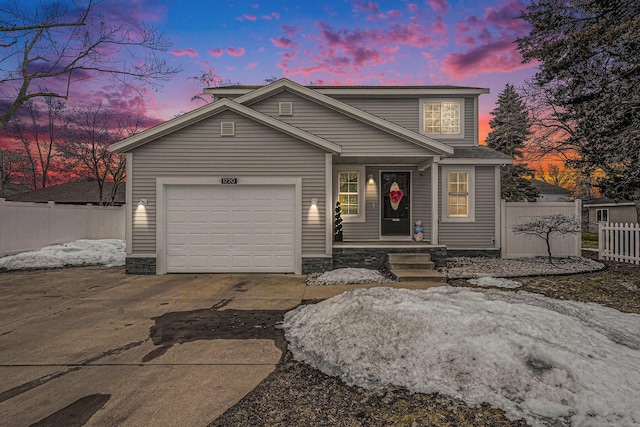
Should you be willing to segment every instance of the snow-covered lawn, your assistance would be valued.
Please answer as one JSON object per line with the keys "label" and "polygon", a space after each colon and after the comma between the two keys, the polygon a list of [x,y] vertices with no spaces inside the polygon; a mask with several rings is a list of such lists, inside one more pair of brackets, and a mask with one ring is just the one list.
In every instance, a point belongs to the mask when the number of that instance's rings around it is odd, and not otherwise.
{"label": "snow-covered lawn", "polygon": [[79,240],[58,245],[49,246],[36,251],[25,252],[0,258],[0,270],[5,269],[9,270],[55,268],[74,266],[95,265],[101,265],[107,267],[121,266],[125,264],[125,241],[116,239],[104,239],[102,240]]}
{"label": "snow-covered lawn", "polygon": [[523,286],[520,282],[503,278],[491,277],[480,277],[476,279],[469,279],[466,281],[479,287],[496,287],[513,289]]}
{"label": "snow-covered lawn", "polygon": [[532,293],[462,288],[444,286],[425,290],[413,290],[382,288],[352,290],[315,305],[304,305],[286,314],[283,327],[294,357],[346,382],[368,388],[376,388],[391,384],[426,393],[436,392],[460,398],[473,406],[485,402],[505,410],[510,419],[524,418],[533,425],[557,425],[558,420],[570,420],[573,426],[640,426],[640,315],[623,313],[600,305],[553,299]]}

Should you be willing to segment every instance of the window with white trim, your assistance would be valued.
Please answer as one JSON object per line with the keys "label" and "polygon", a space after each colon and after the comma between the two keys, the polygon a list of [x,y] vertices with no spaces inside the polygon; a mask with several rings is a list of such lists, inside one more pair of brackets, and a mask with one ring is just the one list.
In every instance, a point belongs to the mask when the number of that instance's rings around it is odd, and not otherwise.
{"label": "window with white trim", "polygon": [[455,99],[451,100],[439,99],[431,99],[425,98],[420,100],[421,114],[420,123],[421,121],[421,131],[423,134],[447,138],[464,138],[464,125],[463,121],[464,107],[464,99]]}
{"label": "window with white trim", "polygon": [[359,183],[360,177],[358,172],[338,172],[338,187],[339,199],[341,207],[342,216],[355,216],[359,215]]}
{"label": "window with white trim", "polygon": [[443,220],[451,222],[471,222],[475,221],[475,195],[474,191],[475,183],[475,168],[471,167],[451,167],[449,168],[443,168],[442,174],[443,186],[442,191],[443,209]]}
{"label": "window with white trim", "polygon": [[334,209],[335,207],[335,201],[339,201],[341,205],[341,215],[345,223],[352,222],[363,222],[365,219],[365,166],[339,165],[336,169],[334,193]]}
{"label": "window with white trim", "polygon": [[449,172],[448,177],[448,215],[451,217],[469,217],[469,174],[466,172]]}
{"label": "window with white trim", "polygon": [[596,217],[597,223],[606,223],[609,221],[608,218],[609,209],[596,209]]}

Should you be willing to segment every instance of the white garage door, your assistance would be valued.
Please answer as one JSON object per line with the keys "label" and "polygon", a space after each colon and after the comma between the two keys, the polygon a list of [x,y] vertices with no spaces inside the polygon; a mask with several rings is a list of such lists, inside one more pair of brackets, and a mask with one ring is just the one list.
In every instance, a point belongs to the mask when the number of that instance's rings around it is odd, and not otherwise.
{"label": "white garage door", "polygon": [[166,263],[168,272],[294,272],[294,219],[295,187],[283,185],[176,185],[166,187]]}

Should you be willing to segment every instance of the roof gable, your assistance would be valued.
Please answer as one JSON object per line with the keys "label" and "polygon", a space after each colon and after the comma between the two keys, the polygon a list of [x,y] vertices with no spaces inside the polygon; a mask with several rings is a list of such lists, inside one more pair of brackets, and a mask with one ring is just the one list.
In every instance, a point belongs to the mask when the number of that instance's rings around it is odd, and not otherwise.
{"label": "roof gable", "polygon": [[240,104],[249,105],[283,91],[287,90],[297,95],[322,105],[333,110],[390,134],[442,155],[453,155],[454,149],[448,145],[435,140],[427,136],[414,132],[396,124],[364,111],[311,89],[293,82],[287,79],[281,79],[271,84],[267,85],[234,99],[234,101]]}
{"label": "roof gable", "polygon": [[306,142],[333,153],[341,153],[341,147],[327,140],[302,130],[228,99],[223,99],[206,105],[161,124],[113,144],[109,147],[112,152],[123,153],[189,126],[225,111],[230,110]]}

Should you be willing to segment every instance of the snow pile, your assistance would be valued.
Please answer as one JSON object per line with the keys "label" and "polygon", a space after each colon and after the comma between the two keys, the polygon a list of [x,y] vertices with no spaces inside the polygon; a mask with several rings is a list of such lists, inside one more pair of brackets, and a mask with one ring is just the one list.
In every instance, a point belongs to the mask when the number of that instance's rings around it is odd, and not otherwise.
{"label": "snow pile", "polygon": [[25,252],[0,258],[0,270],[5,269],[9,270],[55,268],[89,265],[101,265],[108,267],[121,266],[125,264],[125,241],[116,239],[106,239],[102,240],[79,240],[65,244],[49,246],[37,251]]}
{"label": "snow pile", "polygon": [[343,268],[326,272],[316,276],[310,277],[306,284],[313,285],[335,285],[348,284],[371,283],[388,283],[392,281],[381,274],[378,271],[364,268]]}
{"label": "snow pile", "polygon": [[507,288],[511,289],[520,287],[523,285],[519,282],[507,279],[492,277],[481,277],[477,279],[468,279],[467,282],[480,287],[494,287]]}
{"label": "snow pile", "polygon": [[370,389],[390,384],[425,393],[437,392],[462,399],[472,406],[487,402],[506,411],[511,420],[523,418],[535,425],[555,425],[560,421],[579,426],[640,425],[640,315],[623,313],[595,304],[556,300],[533,293],[446,287],[424,290],[378,288],[352,290],[320,303],[298,307],[285,316],[284,329],[294,357],[346,382]]}

